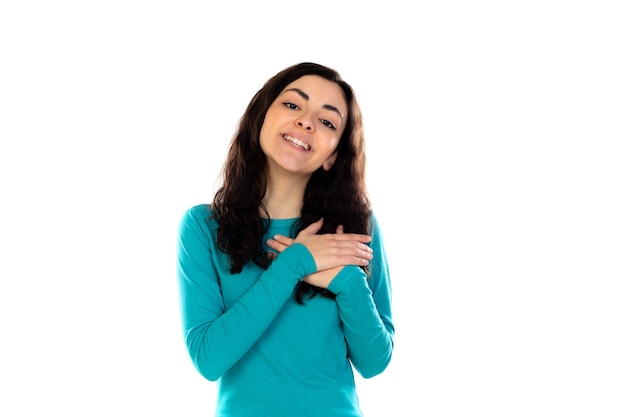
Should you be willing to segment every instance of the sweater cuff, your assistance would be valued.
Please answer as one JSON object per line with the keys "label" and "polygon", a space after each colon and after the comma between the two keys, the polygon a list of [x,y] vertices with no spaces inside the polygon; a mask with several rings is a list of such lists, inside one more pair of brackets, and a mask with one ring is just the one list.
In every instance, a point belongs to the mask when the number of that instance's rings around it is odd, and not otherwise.
{"label": "sweater cuff", "polygon": [[338,296],[345,296],[357,293],[370,293],[371,291],[367,283],[367,278],[364,271],[360,267],[353,265],[348,265],[341,269],[341,270],[330,283],[327,289]]}
{"label": "sweater cuff", "polygon": [[277,259],[282,261],[288,269],[294,271],[299,278],[301,279],[316,272],[317,268],[313,257],[309,250],[302,243],[294,243],[284,250]]}

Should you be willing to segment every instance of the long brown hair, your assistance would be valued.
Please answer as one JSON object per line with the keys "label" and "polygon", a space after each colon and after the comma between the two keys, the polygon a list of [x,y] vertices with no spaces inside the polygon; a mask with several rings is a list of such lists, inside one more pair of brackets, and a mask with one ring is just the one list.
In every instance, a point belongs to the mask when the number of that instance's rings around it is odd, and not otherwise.
{"label": "long brown hair", "polygon": [[[288,84],[306,75],[315,75],[336,83],[342,89],[348,108],[347,122],[336,149],[337,155],[334,165],[327,171],[320,168],[313,173],[306,187],[301,215],[296,225],[295,233],[323,217],[325,222],[320,233],[334,233],[338,225],[343,225],[345,233],[369,233],[370,215],[370,205],[365,182],[365,146],[361,111],[352,88],[335,70],[315,63],[304,62],[286,68],[269,79],[253,97],[240,120],[238,128],[233,137],[227,157],[221,173],[222,185],[215,194],[212,206],[212,215],[219,223],[217,238],[218,248],[230,256],[230,273],[239,273],[247,262],[251,261],[265,269],[270,262],[263,248],[262,238],[267,224],[262,221],[259,210],[263,210],[269,216],[262,204],[267,182],[266,171],[266,159],[259,142],[260,131],[268,108]],[[296,296],[299,303],[306,296],[313,296],[318,293],[333,297],[328,291],[300,282]]]}

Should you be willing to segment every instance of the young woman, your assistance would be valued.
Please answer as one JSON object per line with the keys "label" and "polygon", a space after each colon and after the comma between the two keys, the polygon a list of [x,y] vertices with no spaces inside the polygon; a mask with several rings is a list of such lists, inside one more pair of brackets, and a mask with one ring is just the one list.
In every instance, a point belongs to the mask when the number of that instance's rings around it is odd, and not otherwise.
{"label": "young woman", "polygon": [[178,255],[178,275],[184,339],[194,366],[207,380],[218,381],[217,417],[346,417],[361,416],[354,380],[353,368],[367,379],[384,371],[392,357],[394,328],[392,322],[389,272],[379,227],[371,209],[366,190],[364,141],[360,108],[350,85],[333,69],[313,63],[301,63],[285,69],[267,81],[249,103],[233,139],[222,172],[222,183],[211,204],[203,204],[190,208],[181,219]]}

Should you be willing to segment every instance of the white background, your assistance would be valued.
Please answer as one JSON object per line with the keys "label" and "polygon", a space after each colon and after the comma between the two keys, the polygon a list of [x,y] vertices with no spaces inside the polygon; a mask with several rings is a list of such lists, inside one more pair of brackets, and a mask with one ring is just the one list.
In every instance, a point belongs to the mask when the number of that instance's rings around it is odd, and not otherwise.
{"label": "white background", "polygon": [[0,5],[0,176],[1,192],[0,371],[2,416],[210,416],[214,407],[215,384],[201,379],[190,363],[181,338],[175,270],[175,246],[178,221],[186,207],[211,200],[230,137],[251,96],[276,72],[299,61],[314,61],[336,68],[354,87],[363,109],[368,145],[368,177],[373,203],[383,226],[393,275],[396,346],[394,360],[383,375],[358,382],[365,416],[626,416],[625,200],[626,16],[615,1],[557,1],[317,2],[83,1],[12,1]]}

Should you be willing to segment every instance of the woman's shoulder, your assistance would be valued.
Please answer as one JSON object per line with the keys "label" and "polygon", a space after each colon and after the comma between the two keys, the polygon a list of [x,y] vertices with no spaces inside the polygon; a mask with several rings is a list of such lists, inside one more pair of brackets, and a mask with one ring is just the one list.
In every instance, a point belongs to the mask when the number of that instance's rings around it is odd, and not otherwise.
{"label": "woman's shoulder", "polygon": [[185,214],[188,215],[199,215],[204,217],[212,215],[211,214],[211,204],[206,203],[203,203],[192,206],[186,210]]}
{"label": "woman's shoulder", "polygon": [[370,223],[370,227],[373,229],[378,229],[380,226],[379,218],[374,209],[370,208],[370,220],[369,218]]}
{"label": "woman's shoulder", "polygon": [[193,223],[201,225],[209,225],[216,221],[212,219],[211,204],[203,203],[192,206],[186,210],[183,214],[182,219],[182,223],[185,224]]}
{"label": "woman's shoulder", "polygon": [[382,240],[383,234],[381,223],[381,218],[379,215],[375,214],[374,210],[370,210],[370,232],[372,236],[372,238],[378,240]]}

